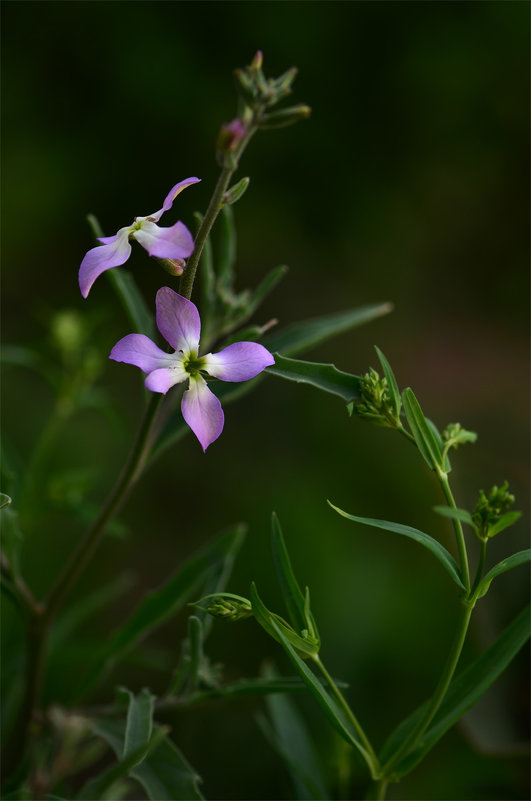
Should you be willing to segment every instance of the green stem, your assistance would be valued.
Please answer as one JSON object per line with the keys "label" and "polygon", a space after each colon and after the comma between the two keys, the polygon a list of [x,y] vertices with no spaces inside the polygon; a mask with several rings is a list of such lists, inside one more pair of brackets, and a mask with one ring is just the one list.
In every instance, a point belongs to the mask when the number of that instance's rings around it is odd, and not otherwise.
{"label": "green stem", "polygon": [[386,794],[387,788],[389,783],[388,780],[382,779],[377,782],[376,787],[376,792],[374,796],[375,801],[384,801]]}
{"label": "green stem", "polygon": [[480,555],[472,588],[468,597],[473,598],[482,577],[484,567],[486,559],[487,539],[481,539],[481,546]]}
{"label": "green stem", "polygon": [[369,758],[367,761],[373,778],[379,775],[380,771],[380,766],[378,758],[370,742],[361,725],[355,716],[346,700],[321,661],[317,653],[312,659],[325,678],[333,694],[353,726]]}
{"label": "green stem", "polygon": [[412,732],[383,767],[382,773],[389,781],[393,767],[410,752],[422,737],[438,710],[444,698],[452,679],[460,657],[465,640],[474,605],[467,604],[463,608],[455,638],[442,674],[426,711],[424,715]]}
{"label": "green stem", "polygon": [[190,300],[197,269],[203,250],[213,225],[223,206],[223,197],[229,185],[232,176],[238,167],[239,160],[244,150],[257,128],[254,120],[249,126],[246,135],[233,155],[230,166],[224,166],[221,171],[212,196],[196,236],[194,251],[189,259],[184,273],[180,281],[180,294]]}
{"label": "green stem", "polygon": [[[456,518],[452,519],[459,555],[461,571],[461,575],[468,595],[470,588],[470,579],[467,550],[461,522]],[[457,508],[446,474],[438,473],[439,478],[442,489],[449,507],[455,509]]]}

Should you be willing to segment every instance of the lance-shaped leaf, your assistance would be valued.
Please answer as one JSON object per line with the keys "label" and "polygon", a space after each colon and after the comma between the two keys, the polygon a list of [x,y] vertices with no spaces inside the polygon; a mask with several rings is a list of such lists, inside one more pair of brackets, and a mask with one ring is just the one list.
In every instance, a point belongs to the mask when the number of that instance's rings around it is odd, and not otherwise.
{"label": "lance-shaped leaf", "polygon": [[292,625],[299,630],[307,629],[312,636],[319,640],[316,624],[309,608],[309,594],[303,595],[293,571],[283,535],[277,515],[273,512],[272,519],[272,546],[274,563],[276,568],[277,576]]}
{"label": "lance-shaped leaf", "polygon": [[475,594],[477,598],[483,597],[488,590],[493,579],[497,576],[515,567],[530,561],[531,559],[531,549],[526,549],[515,554],[503,560],[490,569],[480,582],[478,586]]}
{"label": "lance-shaped leaf", "polygon": [[286,274],[288,269],[286,265],[281,265],[272,269],[264,278],[255,289],[251,292],[242,314],[238,318],[238,325],[242,324],[250,318],[259,307],[267,296],[275,287]]}
{"label": "lance-shaped leaf", "polygon": [[[159,731],[163,735],[149,752],[141,764],[137,765],[130,770],[128,775],[140,783],[147,793],[150,801],[201,801],[203,797],[198,788],[200,777],[174,743],[164,736],[165,730],[155,730],[151,740],[151,744]],[[125,730],[125,722],[118,720],[99,720],[92,730],[108,743],[119,758],[123,751]],[[88,799],[95,796],[83,796]]]}
{"label": "lance-shaped leaf", "polygon": [[418,402],[412,390],[409,387],[402,392],[402,399],[407,420],[420,452],[430,468],[437,471],[446,472],[442,464],[442,454],[438,440],[434,434],[433,430],[426,419]]}
{"label": "lance-shaped leaf", "polygon": [[393,405],[393,411],[396,418],[399,419],[402,404],[401,397],[397,382],[393,371],[388,361],[381,350],[376,345],[375,347],[376,351],[386,379],[388,388],[390,393]]}
{"label": "lance-shaped leaf", "polygon": [[293,666],[303,680],[312,696],[319,706],[329,722],[347,743],[360,751],[372,771],[373,764],[371,757],[360,741],[355,731],[336,701],[326,690],[313,672],[303,660],[286,637],[283,630],[274,619],[270,618],[269,623],[274,632],[274,637],[282,646]]}
{"label": "lance-shaped leaf", "polygon": [[266,368],[266,372],[285,379],[299,383],[306,383],[329,393],[338,395],[347,403],[360,398],[359,383],[359,377],[338,370],[333,364],[324,364],[291,359],[274,353],[275,364],[270,367]]}
{"label": "lance-shaped leaf", "polygon": [[391,312],[393,307],[390,303],[381,303],[357,308],[305,320],[292,324],[282,330],[273,332],[263,340],[263,344],[271,351],[277,351],[285,355],[290,355],[301,352],[330,338],[372,321]]}
{"label": "lance-shaped leaf", "polygon": [[445,506],[435,506],[433,510],[442,516],[452,519],[458,520],[470,526],[475,529],[476,528],[471,514],[467,510]]}
{"label": "lance-shaped leaf", "polygon": [[460,589],[465,590],[465,587],[461,579],[457,563],[450,553],[436,540],[428,534],[409,526],[388,521],[369,518],[364,518],[349,514],[334,505],[328,500],[329,505],[342,516],[354,522],[399,534],[415,541],[427,548],[439,561]]}
{"label": "lance-shaped leaf", "polygon": [[[122,304],[136,333],[143,334],[152,339],[156,337],[156,331],[153,316],[149,310],[130,272],[118,267],[107,271],[107,276]],[[100,223],[94,215],[90,214],[86,218],[96,238],[104,237]]]}
{"label": "lance-shaped leaf", "polygon": [[[290,693],[306,690],[306,685],[300,677],[279,677],[268,679],[262,678],[242,679],[223,686],[197,691],[184,699],[179,698],[175,705],[183,704],[187,705],[199,702],[224,698],[230,698],[279,693]],[[336,680],[336,686],[345,688],[348,684]]]}
{"label": "lance-shaped leaf", "polygon": [[228,554],[233,555],[235,547],[240,547],[245,535],[245,526],[239,525],[228,530],[192,557],[161,587],[146,595],[126,622],[112,635],[97,656],[94,664],[82,686],[81,692],[85,692],[99,680],[102,674],[112,666],[116,660],[133,647],[136,643],[179,611],[187,601],[197,595],[200,588],[222,565]]}
{"label": "lance-shaped leaf", "polygon": [[[319,641],[306,630],[304,634],[299,634],[290,627],[288,623],[279,616],[270,612],[260,599],[254,581],[251,585],[251,602],[254,616],[257,621],[266,631],[272,638],[280,642],[276,633],[278,629],[282,630],[284,638],[291,643],[296,650],[306,658],[317,655],[320,645]],[[275,626],[272,625],[271,621],[275,621]]]}
{"label": "lance-shaped leaf", "polygon": [[[329,799],[333,795],[327,788],[318,752],[313,742],[303,718],[292,699],[285,694],[275,694],[267,696],[266,703],[271,723],[262,715],[257,716],[257,720],[264,735],[283,760],[292,779],[297,799]],[[272,678],[276,674],[269,668],[265,675]]]}
{"label": "lance-shaped leaf", "polygon": [[[120,691],[128,697],[128,706],[124,739],[123,753],[121,759],[125,760],[144,746],[148,744],[151,738],[153,726],[153,714],[155,697],[146,687],[136,696],[130,691],[124,688]],[[141,760],[140,761],[134,764],[140,764]]]}
{"label": "lance-shaped leaf", "polygon": [[225,205],[222,209],[219,220],[220,243],[218,261],[218,280],[221,286],[227,289],[232,287],[234,276],[234,269],[236,258],[237,243],[233,212],[230,206]]}
{"label": "lance-shaped leaf", "polygon": [[108,790],[120,779],[124,777],[132,776],[136,766],[144,760],[148,754],[159,746],[163,740],[166,732],[166,729],[158,729],[153,734],[149,741],[131,752],[125,757],[98,776],[90,780],[79,792],[76,797],[77,801],[97,801],[108,798]]}
{"label": "lance-shaped leaf", "polygon": [[[492,646],[451,682],[449,689],[433,721],[420,741],[415,747],[397,766],[392,773],[398,778],[407,774],[421,761],[439,740],[476,702],[507,667],[530,636],[530,609],[528,605],[504,631]],[[382,765],[388,761],[414,729],[425,713],[429,703],[428,700],[395,729],[384,745],[381,754]]]}

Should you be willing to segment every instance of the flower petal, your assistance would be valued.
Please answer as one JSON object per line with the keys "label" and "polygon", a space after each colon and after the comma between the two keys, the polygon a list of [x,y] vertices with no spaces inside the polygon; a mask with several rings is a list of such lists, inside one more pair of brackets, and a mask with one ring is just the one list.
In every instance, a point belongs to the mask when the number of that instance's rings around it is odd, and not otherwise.
{"label": "flower petal", "polygon": [[165,211],[170,209],[176,196],[187,187],[193,184],[201,181],[201,179],[194,177],[190,177],[176,184],[170,191],[164,201],[162,209],[149,216],[153,221],[157,222]]}
{"label": "flower petal", "polygon": [[93,283],[100,274],[109,269],[124,264],[127,260],[131,252],[131,246],[128,240],[130,227],[124,227],[114,236],[104,238],[106,243],[91,249],[86,254],[81,264],[79,272],[79,284],[82,296],[86,298]]}
{"label": "flower petal", "polygon": [[198,351],[201,326],[198,310],[194,304],[167,287],[163,287],[157,292],[156,301],[156,317],[158,329],[166,340],[173,348],[187,352]]}
{"label": "flower petal", "polygon": [[189,388],[183,395],[181,406],[183,416],[186,422],[198,439],[204,451],[212,442],[218,438],[222,431],[224,422],[224,414],[219,400],[208,388],[206,383],[200,375],[190,376],[190,383]]}
{"label": "flower petal", "polygon": [[217,353],[203,356],[203,368],[211,375],[225,381],[236,382],[249,380],[261,372],[268,366],[274,364],[274,359],[271,353],[264,347],[258,343],[250,342],[237,342]]}
{"label": "flower petal", "polygon": [[175,356],[164,352],[150,339],[146,336],[141,334],[131,334],[122,338],[113,348],[109,357],[118,362],[123,362],[137,366],[144,372],[149,373],[162,367],[167,367],[175,362]]}
{"label": "flower petal", "polygon": [[189,374],[183,369],[181,364],[175,364],[170,367],[163,367],[152,372],[146,377],[145,384],[146,388],[154,392],[158,392],[164,394],[173,386],[184,381],[189,378]]}
{"label": "flower petal", "polygon": [[149,221],[144,221],[140,229],[134,232],[133,237],[148,251],[149,255],[160,258],[177,259],[189,258],[194,248],[194,241],[192,235],[188,229],[181,221],[170,227],[160,227]]}

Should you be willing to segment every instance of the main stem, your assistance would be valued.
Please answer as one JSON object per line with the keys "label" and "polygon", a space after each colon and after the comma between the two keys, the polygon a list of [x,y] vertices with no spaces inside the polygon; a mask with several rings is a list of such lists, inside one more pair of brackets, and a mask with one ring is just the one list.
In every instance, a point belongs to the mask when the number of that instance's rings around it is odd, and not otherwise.
{"label": "main stem", "polygon": [[[453,518],[452,521],[456,538],[460,561],[462,579],[468,595],[470,589],[470,580],[468,559],[464,534],[460,520]],[[457,508],[446,474],[439,474],[439,480],[449,507],[455,509]]]}
{"label": "main stem", "polygon": [[389,779],[393,768],[404,757],[411,751],[421,738],[430,724],[439,708],[451,682],[461,654],[474,605],[467,604],[463,608],[455,638],[442,674],[426,711],[422,718],[414,729],[384,766],[382,770],[383,776]]}

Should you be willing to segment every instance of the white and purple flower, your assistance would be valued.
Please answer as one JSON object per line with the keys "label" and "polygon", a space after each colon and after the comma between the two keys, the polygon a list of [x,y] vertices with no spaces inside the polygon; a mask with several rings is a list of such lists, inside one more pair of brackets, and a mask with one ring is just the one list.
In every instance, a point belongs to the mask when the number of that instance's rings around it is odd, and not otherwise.
{"label": "white and purple flower", "polygon": [[156,224],[164,213],[170,209],[176,196],[187,187],[200,181],[199,177],[191,177],[178,183],[170,190],[160,210],[145,217],[136,217],[132,225],[120,229],[115,235],[97,239],[103,246],[97,246],[86,253],[79,270],[79,284],[82,296],[86,298],[96,278],[106,270],[122,265],[128,260],[131,252],[130,238],[136,239],[148,252],[150,256],[166,259],[184,259],[189,257],[193,251],[194,245],[193,237],[187,227],[180,221],[169,227],[160,227]]}
{"label": "white and purple flower", "polygon": [[158,329],[166,341],[175,349],[175,353],[166,353],[144,334],[131,334],[124,337],[112,348],[110,359],[135,365],[147,374],[145,385],[151,391],[165,394],[174,385],[189,380],[189,388],[184,392],[181,405],[183,417],[198,439],[204,451],[223,432],[224,414],[219,400],[211,391],[200,372],[205,371],[211,376],[229,382],[237,382],[249,380],[274,363],[274,358],[266,348],[256,342],[235,342],[217,353],[199,356],[199,345],[201,325],[199,314],[194,304],[167,287],[163,287],[156,294],[156,317]]}

